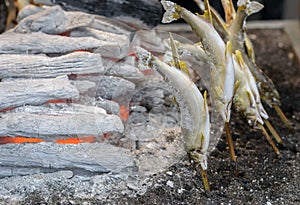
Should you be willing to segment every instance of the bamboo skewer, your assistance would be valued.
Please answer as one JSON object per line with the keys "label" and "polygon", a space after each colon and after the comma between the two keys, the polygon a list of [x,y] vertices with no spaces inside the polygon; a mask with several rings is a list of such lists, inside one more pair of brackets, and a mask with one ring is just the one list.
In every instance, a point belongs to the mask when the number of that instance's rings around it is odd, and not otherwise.
{"label": "bamboo skewer", "polygon": [[275,105],[273,106],[279,116],[286,126],[287,128],[292,129],[292,128],[289,121],[281,109],[278,105]]}
{"label": "bamboo skewer", "polygon": [[282,139],[281,138],[277,132],[268,120],[264,120],[264,122],[271,133],[275,139],[278,143],[282,143]]}
{"label": "bamboo skewer", "polygon": [[280,155],[280,153],[277,147],[269,135],[266,130],[263,126],[264,125],[258,124],[259,128],[261,129],[263,134],[273,149],[276,154],[279,155]]}
{"label": "bamboo skewer", "polygon": [[206,191],[210,190],[210,187],[208,181],[208,177],[206,171],[207,170],[205,170],[200,167],[201,174],[205,190],[208,190]]}
{"label": "bamboo skewer", "polygon": [[236,163],[236,157],[237,159],[234,149],[234,144],[232,138],[231,132],[230,130],[230,126],[229,122],[225,122],[225,124],[226,136],[229,148],[230,158],[232,161]]}

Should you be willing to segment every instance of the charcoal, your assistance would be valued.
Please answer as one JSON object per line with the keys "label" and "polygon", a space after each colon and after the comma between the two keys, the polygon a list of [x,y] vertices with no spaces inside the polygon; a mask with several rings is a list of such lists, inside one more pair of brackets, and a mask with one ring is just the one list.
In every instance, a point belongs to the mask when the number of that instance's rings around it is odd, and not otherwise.
{"label": "charcoal", "polygon": [[55,111],[49,111],[48,113],[40,112],[33,113],[27,112],[9,112],[1,115],[0,122],[1,127],[0,136],[12,136],[10,137],[18,136],[34,138],[40,138],[49,141],[62,138],[63,137],[100,136],[106,133],[113,133],[117,132],[122,133],[124,129],[122,122],[118,116],[106,114],[81,110],[82,111],[76,111],[64,113],[57,112],[57,115]]}
{"label": "charcoal", "polygon": [[37,54],[41,53],[50,54],[63,54],[68,53],[79,50],[84,50],[91,51],[95,53],[99,53],[103,56],[113,58],[121,58],[125,56],[127,52],[128,48],[127,42],[123,42],[103,41],[90,37],[68,37],[64,36],[54,35],[45,34],[41,32],[37,32],[28,34],[17,33],[10,31],[0,35],[0,54]]}
{"label": "charcoal", "polygon": [[128,36],[131,40],[134,37],[135,29],[132,28],[123,23],[103,16],[95,16],[95,18],[90,27],[95,29],[111,33],[119,34]]}
{"label": "charcoal", "polygon": [[44,10],[44,9],[38,6],[32,5],[34,4],[30,4],[26,6],[25,6],[22,10],[18,12],[17,21],[18,22],[19,22],[23,19],[31,15],[33,15],[40,12]]}
{"label": "charcoal", "polygon": [[81,95],[87,94],[88,95],[92,97],[96,96],[95,95],[95,90],[94,92],[96,84],[96,83],[90,81],[84,80],[70,80],[71,84],[74,85]]}
{"label": "charcoal", "polygon": [[103,66],[100,54],[96,54],[87,52],[75,52],[69,54],[57,57],[49,57],[41,55],[10,54],[4,54],[0,55],[0,78],[44,78],[55,77],[63,75],[78,74],[91,74],[96,73],[101,74],[105,72],[105,68]]}
{"label": "charcoal", "polygon": [[113,100],[123,105],[129,102],[133,95],[135,91],[135,84],[131,82],[121,78],[112,76],[101,76],[98,81],[96,87],[96,95],[97,97],[101,97],[109,100]]}
{"label": "charcoal", "polygon": [[74,145],[66,144],[44,143],[39,143],[37,144],[23,144],[19,145],[11,144],[2,145],[0,151],[1,158],[0,163],[0,178],[17,175],[25,175],[44,172],[54,172],[60,170],[69,170],[78,175],[88,173],[96,175],[96,174],[111,173],[119,173],[131,171],[135,169],[134,159],[126,149],[117,147],[104,143],[85,143]]}
{"label": "charcoal", "polygon": [[131,106],[130,109],[131,112],[137,112],[142,113],[147,111],[147,109],[145,107],[137,105],[133,105],[135,106]]}
{"label": "charcoal", "polygon": [[9,108],[18,107],[24,105],[24,104],[37,105],[44,103],[50,100],[63,99],[79,99],[79,93],[75,87],[71,85],[67,77],[65,75],[60,77],[46,79],[22,80],[7,82],[0,82],[0,93],[1,91],[0,100],[0,111]]}
{"label": "charcoal", "polygon": [[71,103],[47,103],[49,104],[44,104],[39,106],[25,105],[12,110],[12,111],[9,112],[17,113],[24,112],[34,114],[45,114],[54,115],[67,114],[71,114],[76,113],[76,114],[80,113],[87,114],[106,114],[105,110],[99,107],[91,106],[87,106],[79,104]]}
{"label": "charcoal", "polygon": [[14,29],[15,32],[22,33],[41,32],[51,34],[58,34],[75,29],[76,28],[89,26],[92,22],[94,18],[92,15],[87,14],[80,12],[66,12],[59,6],[54,6],[49,8],[35,14],[28,16],[20,21]]}
{"label": "charcoal", "polygon": [[113,76],[120,77],[127,80],[132,82],[137,83],[144,81],[146,79],[144,75],[137,67],[124,63],[120,63],[112,65],[112,67],[107,70],[105,74],[108,75]]}
{"label": "charcoal", "polygon": [[110,41],[123,43],[125,42],[129,45],[131,40],[130,39],[127,35],[116,34],[103,31],[92,28],[88,28],[84,27],[85,28],[78,28],[70,32],[70,36],[73,37],[92,37],[99,40],[106,41]]}
{"label": "charcoal", "polygon": [[133,25],[140,27],[152,27],[156,26],[160,23],[163,11],[160,2],[156,0],[138,0],[140,1],[132,0],[125,0],[127,1],[119,0],[91,0],[87,1],[65,0],[34,0],[35,3],[38,3],[50,5],[57,4],[62,5],[64,9],[69,10],[83,11],[84,12],[89,13],[106,16],[121,20]]}
{"label": "charcoal", "polygon": [[120,108],[119,104],[113,101],[104,99],[100,97],[97,97],[96,99],[95,106],[105,109],[108,114],[112,114],[119,115],[120,113]]}

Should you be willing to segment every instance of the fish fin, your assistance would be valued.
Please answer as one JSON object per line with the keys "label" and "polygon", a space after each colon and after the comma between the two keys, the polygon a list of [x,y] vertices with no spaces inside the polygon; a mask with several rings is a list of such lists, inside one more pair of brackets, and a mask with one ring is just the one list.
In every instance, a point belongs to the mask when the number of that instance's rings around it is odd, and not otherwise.
{"label": "fish fin", "polygon": [[205,90],[203,95],[204,101],[204,109],[206,110],[208,108],[207,99],[207,91]]}
{"label": "fish fin", "polygon": [[245,11],[248,16],[255,13],[259,12],[264,6],[258,2],[256,1],[244,0],[240,0],[237,2],[238,10],[245,10]]}
{"label": "fish fin", "polygon": [[225,56],[232,54],[232,43],[229,41],[227,41],[226,45]]}
{"label": "fish fin", "polygon": [[178,45],[176,45],[175,41],[172,34],[170,33],[169,32],[170,38],[170,45],[172,52],[173,59],[174,63],[174,66],[179,69],[185,73],[190,77],[191,76],[188,69],[187,65],[184,61],[180,60],[180,58],[178,52],[178,48],[177,50]]}
{"label": "fish fin", "polygon": [[232,19],[233,21],[236,15],[236,12],[234,8],[232,0],[221,0],[223,8],[224,8],[225,16],[226,23],[229,24],[232,22]]}
{"label": "fish fin", "polygon": [[253,63],[255,63],[255,55],[253,45],[248,35],[245,33],[244,36],[245,41],[244,41],[247,53],[248,57],[249,56]]}
{"label": "fish fin", "polygon": [[180,69],[179,58],[179,56],[176,44],[175,43],[172,33],[169,32],[170,40],[169,44],[170,42],[170,44],[172,55],[175,67],[178,67],[176,68]]}
{"label": "fish fin", "polygon": [[212,17],[211,10],[209,2],[209,0],[204,0],[204,5],[205,7],[204,14],[201,16],[204,17],[205,19],[209,19],[208,20],[213,26]]}
{"label": "fish fin", "polygon": [[236,80],[235,84],[234,82],[234,93],[236,93],[236,92],[239,87],[241,83],[239,80]]}
{"label": "fish fin", "polygon": [[179,13],[176,11],[176,7],[180,7],[178,5],[173,2],[169,1],[162,0],[161,3],[163,7],[166,11],[163,16],[162,21],[162,23],[170,23],[175,20],[179,19],[180,17]]}
{"label": "fish fin", "polygon": [[238,62],[242,67],[243,69],[244,67],[245,61],[244,63],[243,57],[241,51],[237,50],[235,52],[236,58]]}
{"label": "fish fin", "polygon": [[153,57],[151,53],[144,49],[140,47],[136,47],[136,53],[138,57],[139,60],[138,65],[139,69],[142,70],[148,70],[152,68],[153,68]]}

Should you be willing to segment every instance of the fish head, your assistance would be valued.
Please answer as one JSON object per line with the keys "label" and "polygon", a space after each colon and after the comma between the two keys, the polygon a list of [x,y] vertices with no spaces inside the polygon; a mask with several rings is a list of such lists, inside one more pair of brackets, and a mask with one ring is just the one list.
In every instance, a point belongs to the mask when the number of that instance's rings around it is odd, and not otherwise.
{"label": "fish head", "polygon": [[189,157],[192,162],[196,164],[200,164],[200,165],[203,170],[207,170],[207,155],[206,153],[202,153],[200,149],[193,149],[188,152]]}

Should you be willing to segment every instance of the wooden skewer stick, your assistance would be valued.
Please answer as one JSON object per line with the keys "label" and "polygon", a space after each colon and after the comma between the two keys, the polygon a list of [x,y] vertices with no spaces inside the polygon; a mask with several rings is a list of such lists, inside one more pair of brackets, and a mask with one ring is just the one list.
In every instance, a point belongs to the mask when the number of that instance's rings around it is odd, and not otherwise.
{"label": "wooden skewer stick", "polygon": [[278,143],[282,143],[282,139],[281,138],[277,132],[274,128],[269,121],[270,120],[264,120],[264,122],[271,133],[275,139]]}
{"label": "wooden skewer stick", "polygon": [[278,105],[275,105],[273,106],[279,116],[286,126],[287,128],[292,129],[292,128],[289,121],[281,109]]}
{"label": "wooden skewer stick", "polygon": [[207,170],[205,170],[200,167],[200,169],[201,173],[204,186],[205,190],[208,190],[206,191],[210,190],[210,187],[208,181],[208,177],[206,171]]}
{"label": "wooden skewer stick", "polygon": [[237,158],[234,150],[234,146],[231,133],[230,129],[230,125],[229,122],[225,122],[225,124],[226,136],[229,148],[230,156],[230,157],[233,162],[236,162],[236,158]]}
{"label": "wooden skewer stick", "polygon": [[280,153],[278,149],[273,141],[263,126],[264,125],[258,124],[259,128],[261,129],[263,134],[273,149],[276,154],[279,155],[280,155]]}

